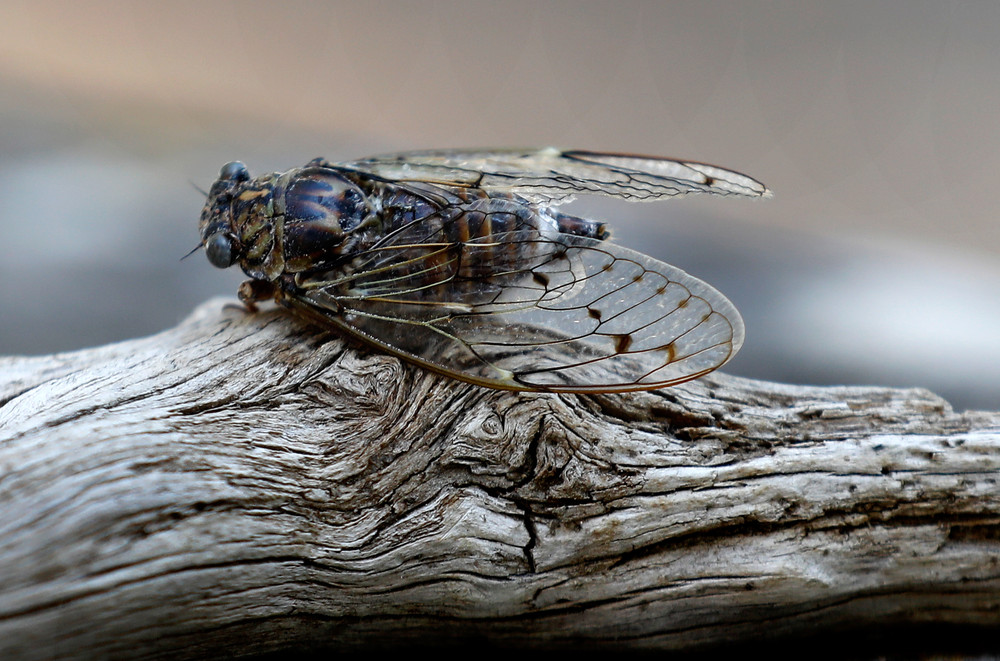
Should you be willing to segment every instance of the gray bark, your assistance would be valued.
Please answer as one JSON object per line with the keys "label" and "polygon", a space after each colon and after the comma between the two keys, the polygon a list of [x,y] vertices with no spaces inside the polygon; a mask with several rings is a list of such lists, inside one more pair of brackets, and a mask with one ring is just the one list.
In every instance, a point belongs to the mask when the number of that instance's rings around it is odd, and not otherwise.
{"label": "gray bark", "polygon": [[199,658],[299,649],[349,650],[369,646],[462,644],[550,648],[692,650],[878,627],[943,623],[995,634],[1000,624],[1000,413],[957,412],[929,391],[860,387],[800,387],[716,375],[659,392],[587,396],[508,393],[461,384],[362,349],[275,310],[252,314],[214,299],[177,327],[152,337],[73,353],[34,358],[0,358],[0,658],[100,657]]}

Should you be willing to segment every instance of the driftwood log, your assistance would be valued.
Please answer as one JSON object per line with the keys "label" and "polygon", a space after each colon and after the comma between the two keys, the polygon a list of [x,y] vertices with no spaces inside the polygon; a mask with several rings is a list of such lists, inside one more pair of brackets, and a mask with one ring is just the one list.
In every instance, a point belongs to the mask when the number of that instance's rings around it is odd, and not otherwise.
{"label": "driftwood log", "polygon": [[924,390],[779,385],[719,375],[657,392],[589,396],[507,393],[461,384],[354,346],[276,310],[252,314],[214,299],[177,327],[152,337],[68,354],[0,360],[0,659],[81,658],[212,658],[291,650],[334,651],[405,645],[694,651],[822,636],[837,642],[893,630],[932,645],[931,630],[948,650],[968,632],[1000,640],[1000,413],[955,413],[945,401]]}

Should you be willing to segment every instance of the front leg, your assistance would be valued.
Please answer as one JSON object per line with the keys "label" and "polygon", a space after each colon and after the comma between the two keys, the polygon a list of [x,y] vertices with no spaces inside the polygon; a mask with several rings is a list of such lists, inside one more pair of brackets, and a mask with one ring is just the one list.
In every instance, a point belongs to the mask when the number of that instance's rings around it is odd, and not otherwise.
{"label": "front leg", "polygon": [[256,302],[272,299],[277,295],[277,288],[274,282],[255,279],[243,281],[238,290],[238,296],[249,312],[256,312],[258,308],[257,309]]}

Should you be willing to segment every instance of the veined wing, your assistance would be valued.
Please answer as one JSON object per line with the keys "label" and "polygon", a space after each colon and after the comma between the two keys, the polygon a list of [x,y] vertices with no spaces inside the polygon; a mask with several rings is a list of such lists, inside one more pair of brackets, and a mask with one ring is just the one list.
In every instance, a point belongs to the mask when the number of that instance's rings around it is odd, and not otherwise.
{"label": "veined wing", "polygon": [[503,232],[459,242],[445,240],[453,231],[444,220],[428,231],[429,223],[416,223],[358,258],[354,273],[319,275],[302,281],[300,292],[285,302],[314,319],[335,326],[364,341],[433,370],[467,382],[500,389],[563,392],[608,392],[655,389],[694,379],[721,366],[741,347],[744,333],[742,320],[733,305],[712,287],[677,268],[631,250],[592,238],[547,232],[537,218],[524,217]]}
{"label": "veined wing", "polygon": [[617,197],[635,201],[652,201],[694,193],[756,197],[770,197],[770,191],[762,184],[747,175],[699,162],[633,155],[582,151],[562,151],[552,148],[536,150],[455,150],[419,151],[366,158],[336,166],[375,175],[386,180],[481,188],[489,192],[512,193],[538,203],[553,204],[568,201],[578,195],[593,194]]}

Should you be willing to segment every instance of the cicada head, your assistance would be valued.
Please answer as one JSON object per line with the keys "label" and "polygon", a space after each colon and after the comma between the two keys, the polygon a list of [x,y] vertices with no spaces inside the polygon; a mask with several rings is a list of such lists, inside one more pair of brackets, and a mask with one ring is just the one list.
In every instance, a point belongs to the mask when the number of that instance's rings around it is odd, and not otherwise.
{"label": "cicada head", "polygon": [[228,268],[241,259],[244,251],[242,243],[237,236],[241,233],[234,223],[233,202],[250,179],[249,172],[243,163],[236,161],[227,164],[221,169],[219,177],[212,186],[202,212],[199,225],[203,245],[210,263],[219,268]]}
{"label": "cicada head", "polygon": [[224,165],[203,209],[200,222],[202,242],[210,263],[224,269],[238,262],[246,274],[257,280],[274,281],[283,275],[324,268],[339,257],[347,234],[359,226],[371,212],[367,199],[360,189],[334,168],[312,164],[283,173],[275,173],[251,179],[245,166],[238,161]]}

